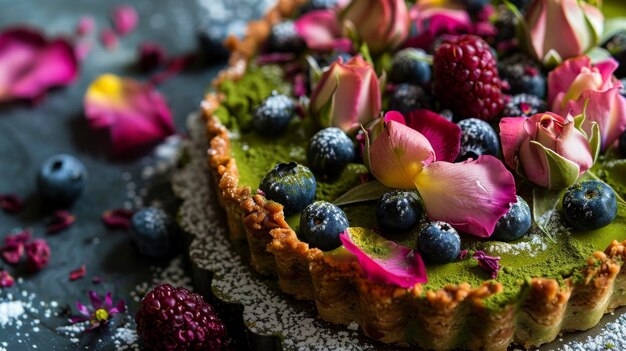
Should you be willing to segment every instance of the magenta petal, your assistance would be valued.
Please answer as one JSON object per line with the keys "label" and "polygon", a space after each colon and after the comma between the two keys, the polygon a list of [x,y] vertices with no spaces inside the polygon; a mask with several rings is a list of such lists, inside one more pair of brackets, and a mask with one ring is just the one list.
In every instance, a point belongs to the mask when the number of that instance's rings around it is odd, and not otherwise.
{"label": "magenta petal", "polygon": [[4,270],[0,270],[0,288],[6,288],[10,287],[14,285],[14,279],[8,272]]}
{"label": "magenta petal", "polygon": [[105,225],[110,228],[115,228],[126,229],[130,228],[130,221],[135,211],[126,209],[111,209],[113,210],[108,210],[103,213],[102,218]]}
{"label": "magenta petal", "polygon": [[116,304],[116,306],[110,311],[112,314],[114,310],[117,313],[122,313],[126,311],[126,305],[124,301],[125,300],[119,300]]}
{"label": "magenta petal", "polygon": [[459,154],[461,138],[462,133],[460,127],[456,124],[447,120],[438,114],[432,111],[424,109],[419,109],[408,113],[406,117],[406,124],[419,132],[427,138],[435,152],[437,162],[440,161],[454,162]]}
{"label": "magenta petal", "polygon": [[[79,302],[77,300],[76,305],[76,307],[79,312],[80,313],[87,317],[90,317],[90,313],[87,307]],[[75,318],[83,318],[79,316]]]}
{"label": "magenta petal", "polygon": [[69,273],[69,277],[70,281],[74,281],[83,278],[86,273],[86,267],[83,263],[80,268],[77,269],[72,271]]}
{"label": "magenta petal", "polygon": [[502,258],[498,257],[488,256],[484,251],[480,250],[473,253],[473,258],[477,260],[480,267],[488,273],[492,279],[496,279],[498,275],[501,268],[499,261]]}
{"label": "magenta petal", "polygon": [[425,166],[416,178],[415,184],[423,199],[426,212],[431,220],[448,222],[460,231],[480,237],[489,237],[492,233],[497,222],[508,210],[511,204],[517,201],[514,177],[496,157],[483,155],[474,160],[461,163],[435,162]]}
{"label": "magenta petal", "polygon": [[36,30],[29,28],[9,28],[0,34],[0,102],[18,99],[27,99],[34,100],[43,96],[46,91],[52,87],[69,85],[78,75],[78,61],[72,46],[64,39],[49,40]]}
{"label": "magenta petal", "polygon": [[116,34],[112,29],[108,28],[104,28],[100,33],[100,40],[102,44],[107,50],[111,50],[117,47],[118,43],[118,39]]}
{"label": "magenta petal", "polygon": [[[376,234],[372,231],[364,228],[350,228],[340,235],[340,239],[346,250],[356,256],[363,272],[367,278],[375,282],[396,285],[402,288],[410,288],[419,283],[427,283],[427,277],[426,270],[420,254],[416,251],[387,240]],[[366,242],[376,244],[376,252],[370,251],[371,247],[362,244]],[[384,255],[379,254],[384,251]]]}
{"label": "magenta petal", "polygon": [[88,294],[89,298],[93,308],[96,309],[96,310],[101,308],[102,306],[102,301],[100,297],[93,291],[89,291]]}
{"label": "magenta petal", "polygon": [[152,85],[141,83],[129,78],[123,78],[110,74],[106,74],[93,81],[87,91],[84,101],[85,114],[92,128],[96,129],[103,128],[109,128],[114,153],[119,155],[143,147],[157,143],[175,132],[171,112],[162,95],[157,92]]}
{"label": "magenta petal", "polygon": [[526,135],[523,131],[523,128],[526,118],[522,117],[506,117],[501,119],[499,126],[500,128],[500,136],[504,159],[506,163],[511,169],[516,170],[517,168],[517,155]]}
{"label": "magenta petal", "polygon": [[25,248],[27,259],[26,265],[28,270],[32,272],[36,272],[41,270],[47,266],[49,259],[51,255],[51,251],[49,246],[45,240],[41,239],[37,239],[27,244],[26,244]]}
{"label": "magenta petal", "polygon": [[94,31],[95,25],[94,17],[86,15],[81,17],[77,25],[76,30],[76,34],[79,36],[84,36],[89,34]]}
{"label": "magenta petal", "polygon": [[23,208],[23,200],[18,195],[14,194],[0,194],[0,209],[8,213],[16,213],[20,212]]}
{"label": "magenta petal", "polygon": [[301,16],[295,23],[295,29],[298,34],[305,42],[310,49],[323,51],[338,50],[345,52],[349,52],[353,46],[349,39],[341,37],[341,30],[337,15],[334,11],[326,10],[318,10],[309,12]]}
{"label": "magenta petal", "polygon": [[131,32],[137,25],[139,18],[137,13],[135,9],[130,5],[120,5],[115,8],[112,13],[111,17],[115,30],[120,36],[124,36]]}

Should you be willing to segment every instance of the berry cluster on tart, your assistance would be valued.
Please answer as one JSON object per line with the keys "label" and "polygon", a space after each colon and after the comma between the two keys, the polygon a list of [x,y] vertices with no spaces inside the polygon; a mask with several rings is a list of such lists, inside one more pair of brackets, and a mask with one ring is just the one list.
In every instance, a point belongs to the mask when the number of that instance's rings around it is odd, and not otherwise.
{"label": "berry cluster on tart", "polygon": [[620,50],[610,51],[620,34],[618,21],[610,24],[593,4],[575,0],[534,0],[492,4],[488,1],[325,0],[281,0],[261,20],[250,22],[245,38],[228,41],[233,52],[227,69],[221,72],[201,105],[210,140],[209,161],[220,203],[226,211],[232,240],[247,242],[252,267],[261,274],[277,277],[281,290],[300,299],[313,300],[322,319],[339,324],[358,323],[366,335],[382,342],[441,350],[457,348],[503,350],[513,343],[529,348],[551,341],[562,331],[589,329],[607,312],[626,303],[626,270],[621,269],[626,254],[626,104],[621,83],[615,76]]}

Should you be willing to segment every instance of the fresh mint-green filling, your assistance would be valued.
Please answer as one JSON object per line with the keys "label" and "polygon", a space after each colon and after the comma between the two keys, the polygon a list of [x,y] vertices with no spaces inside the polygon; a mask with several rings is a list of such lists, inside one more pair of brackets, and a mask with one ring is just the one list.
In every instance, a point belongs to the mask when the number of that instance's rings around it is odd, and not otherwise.
{"label": "fresh mint-green filling", "polygon": [[[550,277],[559,280],[572,275],[585,265],[588,257],[595,251],[605,249],[612,240],[626,240],[626,207],[620,204],[617,218],[608,226],[599,230],[576,233],[571,233],[563,227],[558,219],[553,222],[554,242],[534,227],[531,233],[516,241],[508,243],[475,240],[464,237],[463,247],[472,250],[484,250],[487,254],[501,257],[500,263],[503,267],[496,280],[505,286],[504,293],[495,295],[486,301],[487,305],[496,308],[513,300],[519,295],[526,280],[531,277]],[[306,147],[316,128],[311,119],[295,119],[281,136],[268,138],[250,130],[249,126],[254,108],[274,90],[289,91],[280,77],[280,68],[271,66],[260,68],[252,67],[242,79],[236,82],[224,82],[219,90],[227,96],[222,109],[218,111],[219,118],[231,131],[231,152],[237,163],[240,175],[240,185],[256,189],[264,175],[278,163],[293,161],[306,164]],[[474,288],[490,278],[472,258],[442,265],[427,265],[428,281],[425,288],[435,290],[450,284],[470,283]],[[316,196],[318,200],[331,201],[360,183],[360,177],[368,172],[362,164],[350,164],[336,180],[318,179]],[[372,228],[376,226],[375,206],[370,202],[343,207],[352,227]],[[411,248],[417,248],[417,232],[385,236],[390,240]],[[288,224],[298,232],[299,214],[287,217]],[[342,257],[341,250],[329,254]]]}

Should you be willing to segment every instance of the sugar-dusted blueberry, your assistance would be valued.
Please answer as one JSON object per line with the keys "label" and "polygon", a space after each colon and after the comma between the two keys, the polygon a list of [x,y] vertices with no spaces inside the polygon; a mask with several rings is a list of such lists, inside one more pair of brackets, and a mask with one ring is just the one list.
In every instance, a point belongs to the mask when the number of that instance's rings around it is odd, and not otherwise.
{"label": "sugar-dusted blueberry", "polygon": [[391,82],[398,83],[406,83],[418,85],[423,85],[430,81],[431,77],[431,68],[429,63],[427,62],[428,56],[423,50],[414,48],[406,48],[395,54],[392,62],[392,66],[389,77]]}
{"label": "sugar-dusted blueberry", "polygon": [[82,162],[73,156],[65,154],[59,154],[50,157],[43,162],[39,170],[37,178],[37,182],[39,193],[49,202],[54,204],[63,206],[68,205],[75,201],[81,194],[86,184],[88,176],[86,169]]}
{"label": "sugar-dusted blueberry", "polygon": [[137,211],[133,216],[131,220],[131,237],[139,251],[143,255],[154,257],[160,257],[169,253],[171,248],[174,224],[171,218],[162,210],[157,208],[149,207]]}
{"label": "sugar-dusted blueberry", "polygon": [[353,161],[355,157],[355,151],[353,141],[339,128],[331,127],[320,130],[312,137],[308,145],[307,154],[307,161],[312,170],[318,174],[333,176],[339,174],[347,164]]}
{"label": "sugar-dusted blueberry", "polygon": [[392,93],[390,100],[390,110],[396,110],[404,114],[417,109],[426,108],[430,108],[430,103],[428,95],[425,92],[420,86],[402,83],[397,85]]}
{"label": "sugar-dusted blueberry", "polygon": [[439,221],[434,221],[421,226],[418,238],[418,248],[422,256],[428,261],[434,263],[448,263],[454,261],[458,256],[460,252],[461,242],[460,237],[457,232],[450,224]]}
{"label": "sugar-dusted blueberry", "polygon": [[275,24],[271,29],[270,35],[266,43],[267,49],[270,52],[299,53],[305,48],[305,43],[296,31],[294,22],[290,20],[289,20]]}
{"label": "sugar-dusted blueberry", "polygon": [[504,216],[500,218],[496,225],[493,233],[491,239],[503,241],[511,241],[519,238],[526,234],[532,225],[531,212],[529,206],[525,200],[519,196],[517,196],[517,202],[511,206],[508,212]]}
{"label": "sugar-dusted blueberry", "polygon": [[597,180],[586,180],[569,187],[564,195],[562,205],[562,214],[564,219],[567,224],[576,230],[592,230],[601,228],[611,223],[616,216],[617,212],[617,203],[615,194],[612,188],[605,183]]}
{"label": "sugar-dusted blueberry", "polygon": [[456,161],[463,161],[471,158],[474,159],[481,155],[497,155],[499,150],[499,137],[495,131],[488,122],[475,118],[468,118],[457,123],[462,132],[460,153]]}
{"label": "sugar-dusted blueberry", "polygon": [[292,99],[291,99],[285,95],[274,92],[269,97],[265,99],[255,111],[252,122],[253,128],[259,133],[263,135],[271,136],[279,134],[284,131],[289,124],[295,113],[295,105]]}
{"label": "sugar-dusted blueberry", "polygon": [[412,191],[392,190],[384,194],[378,201],[376,209],[376,215],[378,223],[384,230],[392,232],[401,232],[409,230],[417,224],[424,216],[421,199],[417,193]]}
{"label": "sugar-dusted blueberry", "polygon": [[342,245],[338,236],[350,226],[346,215],[339,207],[331,203],[324,201],[316,201],[305,208],[300,217],[300,232],[299,238],[311,247],[326,251],[334,249]]}
{"label": "sugar-dusted blueberry", "polygon": [[265,175],[261,181],[259,188],[265,195],[269,199],[278,202],[284,206],[283,212],[287,215],[294,214],[299,212],[314,201],[317,186],[315,177],[309,168],[291,161],[290,163],[279,163],[270,171]]}

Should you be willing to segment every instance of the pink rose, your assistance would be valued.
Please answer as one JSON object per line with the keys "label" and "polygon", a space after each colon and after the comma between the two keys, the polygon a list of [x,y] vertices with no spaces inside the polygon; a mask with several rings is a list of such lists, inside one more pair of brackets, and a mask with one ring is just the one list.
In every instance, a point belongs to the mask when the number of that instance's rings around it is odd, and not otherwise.
{"label": "pink rose", "polygon": [[622,86],[621,82],[612,75],[619,65],[612,59],[591,66],[590,60],[586,55],[565,61],[548,75],[548,102],[554,112],[564,115],[570,112],[574,114],[582,113],[585,108],[585,104],[588,100],[586,111],[587,117],[583,124],[583,129],[586,133],[590,134],[593,121],[598,124],[601,136],[601,149],[604,150],[616,141],[626,128],[626,99],[618,92]]}
{"label": "pink rose", "polygon": [[[503,118],[500,123],[500,134],[504,158],[507,165],[539,186],[551,189],[562,189],[575,183],[580,176],[592,166],[599,147],[598,142],[590,143],[593,137],[588,140],[586,134],[581,130],[577,129],[575,119],[570,115],[565,118],[549,112],[534,115],[528,118],[520,117],[511,117]],[[584,114],[576,117],[576,119],[584,118]],[[597,128],[595,128],[595,138],[597,142]]]}
{"label": "pink rose", "polygon": [[530,52],[545,63],[555,60],[557,62],[580,55],[595,46],[598,42],[603,32],[604,26],[604,17],[600,10],[586,2],[578,0],[534,0],[526,14],[526,34]]}
{"label": "pink rose", "polygon": [[353,0],[345,9],[342,13],[342,21],[348,29],[351,25],[360,39],[367,44],[370,51],[374,53],[378,53],[397,48],[404,42],[408,35],[409,31],[409,14],[408,9],[404,0]]}
{"label": "pink rose", "polygon": [[310,105],[311,113],[321,127],[338,127],[346,131],[352,130],[368,123],[379,115],[381,108],[381,96],[379,82],[373,67],[360,56],[356,56],[344,63],[341,57],[331,65],[323,74],[312,93]]}

